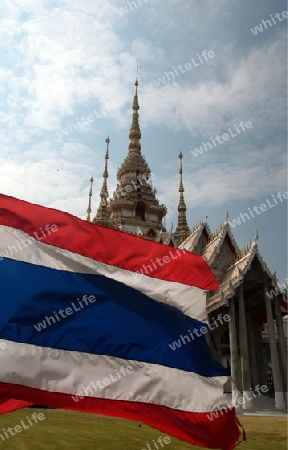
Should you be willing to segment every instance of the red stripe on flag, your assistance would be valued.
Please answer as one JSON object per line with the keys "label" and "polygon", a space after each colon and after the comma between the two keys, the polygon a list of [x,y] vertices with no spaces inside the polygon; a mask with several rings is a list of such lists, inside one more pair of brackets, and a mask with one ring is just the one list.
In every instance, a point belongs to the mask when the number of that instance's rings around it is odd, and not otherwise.
{"label": "red stripe on flag", "polygon": [[4,400],[8,397],[4,395],[2,397],[1,390],[0,392],[0,414],[3,414],[29,406],[33,406],[33,403],[20,400],[16,400],[12,399]]}
{"label": "red stripe on flag", "polygon": [[[132,271],[139,271],[154,262],[157,268],[147,273],[150,277],[187,284],[206,290],[218,290],[218,284],[215,276],[207,264],[201,256],[197,255],[138,237],[127,234],[117,230],[113,230],[91,224],[67,213],[33,204],[0,194],[0,225],[6,225],[21,230],[44,243],[58,247],[99,261],[109,265]],[[44,228],[48,225],[56,225],[59,230],[52,232]],[[161,261],[162,265],[157,264],[156,258]],[[165,262],[165,257],[169,259],[169,263]]]}
{"label": "red stripe on flag", "polygon": [[[85,412],[102,414],[103,415],[124,418],[144,423],[172,436],[192,444],[214,449],[231,450],[238,444],[241,437],[238,418],[236,418],[235,409],[228,409],[221,412],[217,418],[209,419],[208,417],[210,413],[195,413],[185,412],[169,408],[159,405],[135,402],[101,399],[86,397],[79,399],[78,403],[74,401],[71,395],[59,393],[53,393],[13,384],[5,383],[0,383],[0,400],[5,398],[5,392],[9,397],[9,392],[13,392],[15,396],[23,401],[22,406],[19,402],[19,408],[25,406],[26,398],[29,406],[31,401],[35,404],[57,408]],[[2,404],[2,413],[11,411],[12,409],[5,411]]]}

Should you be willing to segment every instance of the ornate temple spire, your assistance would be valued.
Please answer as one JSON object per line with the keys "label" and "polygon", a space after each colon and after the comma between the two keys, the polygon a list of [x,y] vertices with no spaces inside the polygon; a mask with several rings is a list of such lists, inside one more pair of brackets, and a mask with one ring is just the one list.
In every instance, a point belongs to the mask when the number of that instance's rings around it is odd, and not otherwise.
{"label": "ornate temple spire", "polygon": [[92,190],[94,178],[93,180],[93,174],[90,179],[90,184],[89,199],[87,211],[87,215],[86,219],[89,223],[91,220],[91,214],[92,210],[91,206],[92,196],[93,195]]}
{"label": "ornate temple spire", "polygon": [[183,172],[182,165],[182,161],[183,155],[181,151],[179,155],[180,163],[180,167],[179,171],[180,177],[179,192],[180,194],[178,208],[178,222],[174,235],[178,243],[179,244],[185,240],[189,235],[190,234],[190,230],[187,223],[186,214],[186,206],[184,198],[184,190],[182,176]]}
{"label": "ornate temple spire", "polygon": [[109,149],[109,145],[110,141],[109,136],[108,136],[105,141],[107,145],[106,148],[105,161],[105,165],[103,175],[103,182],[100,194],[100,204],[97,211],[95,218],[93,219],[93,223],[94,223],[111,228],[113,228],[113,224],[112,224],[108,210],[108,197],[109,195],[107,186],[108,170]]}
{"label": "ornate temple spire", "polygon": [[150,239],[154,239],[163,227],[162,220],[165,216],[167,212],[166,206],[160,203],[156,196],[156,189],[152,188],[150,176],[151,171],[142,152],[140,143],[141,135],[139,124],[138,84],[138,80],[136,77],[135,86],[135,90],[132,109],[133,109],[132,123],[129,134],[130,141],[127,154],[121,165],[117,171],[117,179],[118,183],[112,197],[109,202],[108,208],[114,227],[130,233],[137,234],[141,231],[142,235]]}
{"label": "ornate temple spire", "polygon": [[133,111],[131,129],[130,127],[129,137],[130,141],[129,146],[129,152],[141,152],[141,146],[140,141],[141,137],[141,133],[139,125],[139,116],[138,112],[140,108],[139,109],[138,98],[138,80],[136,77],[135,86],[135,92],[134,96],[132,109]]}

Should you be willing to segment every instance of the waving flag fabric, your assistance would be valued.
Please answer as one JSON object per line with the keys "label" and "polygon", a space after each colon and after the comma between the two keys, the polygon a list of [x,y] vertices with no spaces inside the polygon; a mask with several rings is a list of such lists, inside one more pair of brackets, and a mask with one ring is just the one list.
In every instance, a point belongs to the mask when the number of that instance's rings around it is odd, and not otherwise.
{"label": "waving flag fabric", "polygon": [[115,416],[140,421],[187,442],[211,448],[233,449],[240,436],[238,422],[233,408],[228,408],[217,417],[217,411],[225,406],[222,386],[227,381],[228,371],[212,359],[203,334],[172,351],[170,344],[193,330],[199,330],[207,323],[205,291],[217,289],[218,285],[212,272],[202,257],[124,233],[90,224],[66,213],[46,208],[9,197],[0,194],[0,280],[1,292],[0,341],[0,414],[34,404]]}

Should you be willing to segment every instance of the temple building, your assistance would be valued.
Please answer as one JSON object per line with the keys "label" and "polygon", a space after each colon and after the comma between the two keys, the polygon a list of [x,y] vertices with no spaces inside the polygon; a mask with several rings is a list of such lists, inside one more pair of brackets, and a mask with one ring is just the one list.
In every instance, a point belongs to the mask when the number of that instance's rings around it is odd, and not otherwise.
{"label": "temple building", "polygon": [[[167,232],[162,222],[167,212],[165,205],[160,204],[150,179],[151,171],[141,151],[141,134],[139,122],[138,83],[136,79],[134,97],[132,107],[132,120],[129,136],[128,152],[117,173],[118,185],[110,198],[107,183],[110,138],[106,138],[106,149],[102,188],[100,194],[100,202],[95,216],[91,221],[93,176],[90,180],[91,185],[87,213],[87,221],[107,227],[142,236],[170,246],[177,247],[201,255],[208,263],[220,283],[218,291],[207,292],[207,312],[212,323],[221,315],[229,314],[229,322],[224,322],[209,334],[208,343],[216,359],[231,370],[232,384],[225,386],[226,392],[232,392],[232,398],[235,405],[246,409],[263,404],[273,406],[279,410],[287,408],[287,346],[282,317],[287,304],[282,293],[277,293],[277,284],[276,275],[272,274],[260,254],[257,246],[258,232],[251,244],[242,249],[238,247],[228,222],[228,214],[218,229],[214,233],[210,229],[208,223],[201,221],[191,229],[187,223],[183,181],[182,153],[179,154],[180,169],[178,215],[178,222],[174,232]],[[241,406],[236,401],[242,396]],[[264,387],[259,396],[259,386]]]}
{"label": "temple building", "polygon": [[[117,173],[118,184],[113,194],[112,198],[108,199],[107,181],[108,175],[107,163],[109,156],[108,152],[109,138],[106,139],[107,146],[105,158],[105,167],[103,175],[103,183],[100,195],[100,204],[93,222],[100,225],[116,228],[129,233],[136,234],[155,239],[162,229],[162,219],[166,215],[167,211],[166,207],[156,198],[156,191],[149,180],[151,173],[150,169],[144,157],[141,152],[141,134],[139,125],[138,87],[138,82],[136,79],[135,86],[135,93],[133,103],[133,111],[132,122],[129,134],[129,142],[128,153]],[[87,220],[90,220],[91,208],[92,185],[93,179],[91,182]]]}

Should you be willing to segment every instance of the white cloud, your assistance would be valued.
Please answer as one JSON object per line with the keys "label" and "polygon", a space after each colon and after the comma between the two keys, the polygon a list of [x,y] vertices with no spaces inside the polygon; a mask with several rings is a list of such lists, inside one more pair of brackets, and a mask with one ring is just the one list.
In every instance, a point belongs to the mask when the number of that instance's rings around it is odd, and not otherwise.
{"label": "white cloud", "polygon": [[[150,123],[172,127],[176,130],[187,129],[193,135],[200,133],[204,135],[217,134],[238,120],[248,120],[261,125],[263,133],[271,125],[271,121],[284,125],[283,114],[283,81],[285,77],[285,61],[282,56],[285,51],[285,41],[281,32],[278,38],[259,49],[254,49],[242,60],[230,60],[226,70],[230,75],[226,83],[210,81],[193,86],[182,81],[181,76],[174,78],[178,85],[174,85],[168,82],[163,86],[158,88],[151,84],[144,88],[144,93],[141,98],[142,114],[142,120],[146,125]],[[196,67],[191,70],[201,70]]]}
{"label": "white cloud", "polygon": [[[92,7],[86,1],[80,5],[68,0],[65,2],[59,2],[58,6],[34,11],[34,3],[26,1],[23,5],[14,1],[10,6],[10,12],[13,16],[13,21],[4,18],[3,22],[9,27],[15,41],[9,48],[9,58],[14,62],[13,73],[2,70],[0,74],[2,81],[6,82],[5,90],[11,93],[10,109],[20,109],[26,115],[22,125],[39,132],[59,128],[61,118],[68,114],[72,115],[78,105],[84,104],[94,99],[95,106],[102,106],[108,102],[123,103],[123,87],[121,81],[121,67],[117,58],[123,48],[123,43],[113,30],[109,16],[113,8],[109,1]],[[21,16],[25,11],[31,14],[25,21],[21,21]],[[102,89],[104,83],[107,89]],[[23,117],[19,117],[20,123]]]}

